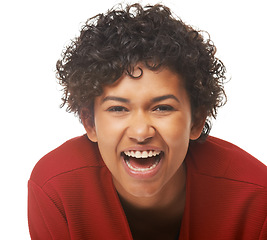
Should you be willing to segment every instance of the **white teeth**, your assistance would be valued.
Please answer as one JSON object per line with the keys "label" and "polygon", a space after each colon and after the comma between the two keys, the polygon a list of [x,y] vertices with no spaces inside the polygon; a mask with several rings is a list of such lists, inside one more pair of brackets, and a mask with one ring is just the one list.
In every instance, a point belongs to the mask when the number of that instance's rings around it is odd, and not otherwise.
{"label": "white teeth", "polygon": [[156,156],[160,154],[160,151],[155,150],[151,150],[149,151],[125,151],[124,154],[129,157],[140,158],[145,158],[152,157]]}

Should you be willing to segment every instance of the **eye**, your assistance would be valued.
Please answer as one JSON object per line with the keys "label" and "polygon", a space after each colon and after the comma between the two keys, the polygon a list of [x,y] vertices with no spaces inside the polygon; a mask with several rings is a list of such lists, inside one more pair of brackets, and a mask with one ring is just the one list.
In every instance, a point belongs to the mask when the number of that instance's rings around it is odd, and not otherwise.
{"label": "eye", "polygon": [[168,105],[160,105],[156,106],[153,110],[155,112],[168,112],[176,110],[172,107],[173,106]]}
{"label": "eye", "polygon": [[118,113],[122,112],[126,112],[130,111],[126,108],[122,106],[113,106],[111,107],[110,107],[106,110],[109,112],[113,112]]}

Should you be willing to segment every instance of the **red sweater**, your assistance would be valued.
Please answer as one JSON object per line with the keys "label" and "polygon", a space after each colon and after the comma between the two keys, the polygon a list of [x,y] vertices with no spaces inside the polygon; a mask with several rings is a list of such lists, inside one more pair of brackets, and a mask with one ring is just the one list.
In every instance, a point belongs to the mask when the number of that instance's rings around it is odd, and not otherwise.
{"label": "red sweater", "polygon": [[[34,168],[29,183],[28,212],[30,233],[33,240],[81,240],[85,239],[102,240],[123,240],[132,239],[128,223],[112,181],[111,175],[101,158],[96,144],[89,141],[85,135],[68,141],[41,159]],[[195,239],[200,240],[236,240],[240,239],[245,240],[267,239],[267,170],[266,166],[239,148],[227,142],[209,136],[205,143],[191,143],[186,159],[187,175],[186,203],[179,240]]]}

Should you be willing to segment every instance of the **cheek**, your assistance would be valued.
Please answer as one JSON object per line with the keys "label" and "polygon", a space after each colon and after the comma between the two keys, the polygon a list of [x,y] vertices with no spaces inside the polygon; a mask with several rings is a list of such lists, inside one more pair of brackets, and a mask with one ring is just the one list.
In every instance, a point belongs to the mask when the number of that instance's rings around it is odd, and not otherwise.
{"label": "cheek", "polygon": [[168,145],[169,154],[171,159],[174,159],[179,162],[183,161],[186,155],[188,149],[189,143],[189,135],[184,133],[185,132],[175,132],[178,134],[173,134],[170,138],[166,140]]}
{"label": "cheek", "polygon": [[159,130],[166,141],[167,142],[174,145],[180,143],[185,142],[190,138],[191,126],[191,118],[179,113],[177,116],[170,119],[166,122],[166,121],[159,122],[158,126],[158,130]]}
{"label": "cheek", "polygon": [[114,128],[112,127],[107,127],[111,125],[103,124],[103,125],[99,123],[96,129],[98,141],[98,147],[103,160],[105,164],[111,172],[113,174],[115,174],[117,170],[116,171],[117,165],[116,167],[117,161],[117,157],[118,153],[117,151],[118,141],[115,136]]}
{"label": "cheek", "polygon": [[175,158],[179,160],[179,162],[184,160],[184,158],[187,152],[190,139],[191,125],[189,119],[179,118],[174,121],[166,123],[162,126],[161,127],[160,133],[164,141],[167,145],[170,156],[170,158]]}
{"label": "cheek", "polygon": [[102,114],[101,115],[97,115],[95,121],[95,129],[97,137],[98,144],[102,157],[105,162],[109,161],[118,155],[118,151],[117,150],[123,134],[123,127],[120,121],[115,121],[114,119],[105,117],[105,116],[106,115]]}
{"label": "cheek", "polygon": [[95,121],[95,127],[98,140],[99,143],[103,142],[110,143],[114,145],[114,143],[118,143],[118,142],[121,138],[122,135],[124,131],[123,128],[123,123],[122,125],[121,121],[115,120],[111,118],[100,117],[98,121]]}

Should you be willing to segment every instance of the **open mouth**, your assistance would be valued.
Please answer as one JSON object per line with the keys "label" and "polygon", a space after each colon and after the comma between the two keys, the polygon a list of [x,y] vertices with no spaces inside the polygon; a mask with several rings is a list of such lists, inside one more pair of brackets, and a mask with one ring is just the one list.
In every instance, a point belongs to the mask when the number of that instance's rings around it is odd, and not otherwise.
{"label": "open mouth", "polygon": [[152,150],[148,150],[150,151],[126,151],[122,153],[123,158],[128,168],[135,172],[144,173],[150,171],[151,171],[157,167],[161,160],[163,155],[163,151]]}

